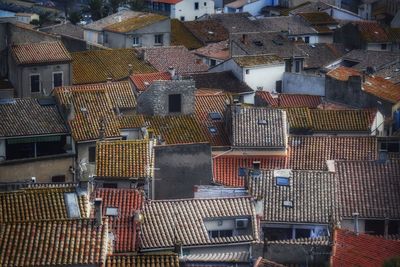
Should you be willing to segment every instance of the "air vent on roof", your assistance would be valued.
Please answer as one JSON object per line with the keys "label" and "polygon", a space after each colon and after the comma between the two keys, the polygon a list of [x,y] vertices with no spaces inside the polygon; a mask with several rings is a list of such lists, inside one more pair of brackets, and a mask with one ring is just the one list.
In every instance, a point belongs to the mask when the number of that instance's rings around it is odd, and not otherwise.
{"label": "air vent on roof", "polygon": [[15,104],[16,102],[16,100],[14,99],[10,99],[6,98],[4,99],[0,99],[0,104]]}
{"label": "air vent on roof", "polygon": [[36,100],[38,101],[38,103],[42,106],[52,106],[56,104],[53,98],[40,98]]}
{"label": "air vent on roof", "polygon": [[220,113],[218,112],[210,112],[209,115],[212,120],[218,121],[222,120],[222,117]]}
{"label": "air vent on roof", "polygon": [[286,207],[293,207],[293,201],[288,200],[284,200],[286,201],[283,201],[283,206]]}
{"label": "air vent on roof", "polygon": [[263,43],[261,41],[257,40],[252,42],[257,46],[263,46]]}
{"label": "air vent on roof", "polygon": [[246,218],[242,218],[244,219],[236,219],[235,222],[235,228],[238,229],[246,229],[248,226],[249,220]]}
{"label": "air vent on roof", "polygon": [[288,177],[278,177],[280,176],[276,177],[276,185],[281,186],[288,186],[290,185],[290,181]]}
{"label": "air vent on roof", "polygon": [[215,32],[209,31],[208,30],[208,34],[213,35],[214,33]]}

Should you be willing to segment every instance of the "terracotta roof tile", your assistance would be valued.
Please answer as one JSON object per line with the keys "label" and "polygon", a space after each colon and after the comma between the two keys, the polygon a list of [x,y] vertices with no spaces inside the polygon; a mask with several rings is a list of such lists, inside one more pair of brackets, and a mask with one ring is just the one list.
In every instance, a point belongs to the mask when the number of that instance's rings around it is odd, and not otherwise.
{"label": "terracotta roof tile", "polygon": [[222,264],[232,263],[236,264],[241,263],[246,263],[250,262],[250,255],[248,251],[240,251],[238,252],[213,253],[190,254],[185,256],[181,256],[181,261],[185,262],[186,263],[192,263],[196,265],[197,266],[196,262],[197,263],[207,264],[206,266],[219,263]]}
{"label": "terracotta roof tile", "polygon": [[339,161],[335,162],[335,169],[338,182],[338,198],[340,210],[340,216],[349,218],[354,213],[358,211],[360,218],[383,218],[387,217],[393,219],[400,219],[400,196],[398,193],[400,190],[400,160],[395,160],[389,161],[385,163],[381,163],[376,161],[363,161]]}
{"label": "terracotta roof tile", "polygon": [[284,63],[283,59],[275,55],[253,55],[251,56],[237,56],[233,57],[233,60],[241,67],[250,67],[262,65],[266,65],[273,64],[271,65],[278,64],[282,64]]}
{"label": "terracotta roof tile", "polygon": [[202,43],[184,26],[182,22],[177,19],[171,19],[171,45],[176,46],[184,45],[186,48],[190,50],[197,49],[201,47],[202,47]]}
{"label": "terracotta roof tile", "polygon": [[215,183],[220,184],[225,186],[236,187],[244,187],[245,183],[245,176],[239,176],[239,168],[249,169],[253,167],[253,162],[260,162],[260,169],[282,169],[286,168],[286,164],[287,158],[283,156],[218,156],[213,159],[213,179]]}
{"label": "terracotta roof tile", "polygon": [[[143,212],[144,220],[141,226],[142,236],[142,249],[173,247],[176,239],[181,241],[184,246],[189,246],[249,242],[258,240],[258,228],[255,216],[255,210],[253,201],[247,197],[239,198],[201,199],[169,200],[151,201],[146,204]],[[206,219],[226,217],[236,217],[238,216],[249,216],[251,220],[252,231],[251,234],[231,237],[219,238],[210,238],[203,221]]]}
{"label": "terracotta roof tile", "polygon": [[310,110],[306,108],[287,108],[286,110],[288,123],[290,128],[290,132],[292,133],[296,133],[298,131],[305,131],[307,132],[313,129],[313,122],[310,114]]}
{"label": "terracotta roof tile", "polygon": [[150,13],[142,13],[137,16],[129,18],[126,19],[120,22],[110,25],[104,28],[105,31],[108,31],[120,33],[128,33],[132,31],[135,31],[153,24],[167,19],[169,18],[158,14]]}
{"label": "terracotta roof tile", "polygon": [[303,18],[309,23],[314,26],[319,25],[326,25],[333,24],[337,24],[339,23],[328,14],[329,13],[323,12],[308,12],[306,13],[298,13],[297,15],[301,16]]}
{"label": "terracotta roof tile", "polygon": [[108,245],[108,228],[107,221],[100,226],[96,226],[96,221],[89,219],[73,219],[71,220],[48,220],[10,223],[0,224],[0,265],[5,266],[51,266],[80,265],[100,265],[104,263]]}
{"label": "terracotta roof tile", "polygon": [[[138,230],[133,220],[136,211],[142,208],[144,200],[144,192],[134,189],[123,189],[97,188],[94,192],[94,198],[101,198],[102,200],[103,214],[108,217],[109,227],[109,231],[113,231],[115,240],[114,243],[113,251],[117,253],[124,252],[132,252],[137,250],[138,240],[137,238]],[[107,208],[117,208],[118,216],[113,216],[107,215]]]}
{"label": "terracotta roof tile", "polygon": [[223,90],[227,92],[234,93],[253,92],[253,90],[245,83],[241,81],[230,71],[222,71],[224,72],[206,73],[201,73],[191,74],[190,77],[195,81],[195,85],[197,89],[201,89],[205,88],[210,89],[218,89]]}
{"label": "terracotta roof tile", "polygon": [[136,89],[140,92],[146,90],[146,89],[153,81],[160,80],[171,80],[171,74],[168,72],[154,72],[156,73],[151,73],[135,74],[131,75],[130,78],[134,85]]}
{"label": "terracotta roof tile", "polygon": [[65,219],[69,218],[67,211],[67,204],[65,201],[65,194],[69,193],[73,193],[76,195],[79,207],[80,216],[83,218],[88,217],[88,200],[86,195],[77,195],[75,187],[57,187],[53,188],[40,188],[24,189],[12,192],[4,192],[0,193],[0,223],[4,223],[20,221],[46,220],[59,219]]}
{"label": "terracotta roof tile", "polygon": [[322,97],[320,96],[311,95],[291,94],[276,94],[272,95],[272,94],[266,91],[257,91],[256,96],[260,98],[261,101],[269,106],[273,107],[290,108],[300,107],[317,108],[322,102]]}
{"label": "terracotta roof tile", "polygon": [[132,65],[131,69],[132,73],[145,73],[156,72],[156,69],[148,63],[140,59],[134,49],[108,49],[106,50],[92,50],[81,52],[76,52],[71,54],[73,59],[72,64],[73,84],[81,84],[105,82],[110,78],[115,81],[125,79],[130,76],[130,69],[129,65]]}
{"label": "terracotta roof tile", "polygon": [[375,160],[377,157],[377,140],[375,137],[347,136],[291,136],[289,139],[289,150],[288,168],[299,170],[327,170],[326,161],[329,160],[338,160],[342,159],[351,160]]}
{"label": "terracotta roof tile", "polygon": [[383,238],[365,234],[356,235],[356,234],[348,230],[336,229],[334,233],[334,244],[330,263],[332,267],[351,266],[376,267],[384,266],[383,263],[388,259],[400,255],[400,241],[387,240]]}
{"label": "terracotta roof tile", "polygon": [[[219,94],[215,95],[195,95],[195,117],[198,122],[202,127],[205,133],[208,137],[212,146],[229,146],[230,144],[229,137],[225,129],[224,118],[224,113],[227,105],[226,101],[230,101],[230,96],[226,94]],[[215,114],[219,114],[220,118],[212,119],[210,114]]]}
{"label": "terracotta roof tile", "polygon": [[145,117],[142,115],[125,115],[121,116],[118,116],[119,124],[120,122],[120,127],[121,129],[140,128],[145,126]]}
{"label": "terracotta roof tile", "polygon": [[53,105],[40,105],[41,100],[24,98],[25,99],[13,99],[0,104],[0,112],[1,116],[0,125],[0,136],[2,137],[35,135],[58,134],[64,134],[68,133],[65,122],[59,113],[55,104]]}
{"label": "terracotta roof tile", "polygon": [[172,253],[159,253],[161,254],[149,253],[151,254],[145,253],[147,254],[116,254],[108,255],[105,267],[146,267],[150,266],[155,267],[166,267],[164,266],[173,267],[178,267],[180,266],[179,262],[179,258],[178,254]]}
{"label": "terracotta roof tile", "polygon": [[152,154],[150,143],[148,139],[144,139],[142,140],[130,140],[106,141],[98,142],[96,148],[96,173],[97,177],[113,179],[123,179],[142,178],[150,176],[150,169],[153,163],[153,152]]}
{"label": "terracotta roof tile", "polygon": [[133,17],[136,17],[143,13],[130,10],[123,10],[93,22],[84,26],[85,30],[86,29],[97,31],[101,31],[106,27]]}
{"label": "terracotta roof tile", "polygon": [[144,51],[144,59],[154,66],[158,71],[163,72],[167,71],[171,67],[175,68],[177,74],[181,75],[182,74],[201,72],[205,72],[208,70],[208,66],[201,61],[198,57],[191,53],[183,46],[171,46],[167,47],[138,48],[137,51]]}
{"label": "terracotta roof tile", "polygon": [[71,61],[71,57],[69,53],[62,43],[57,41],[58,42],[48,42],[34,43],[14,45],[11,46],[11,51],[14,58],[17,64],[34,64],[63,62],[67,61]]}
{"label": "terracotta roof tile", "polygon": [[214,20],[204,20],[200,21],[189,21],[183,23],[186,28],[198,39],[204,44],[217,42],[224,41],[229,39],[229,34],[227,30],[218,22]]}
{"label": "terracotta roof tile", "polygon": [[361,36],[364,40],[365,42],[376,43],[385,42],[389,42],[389,38],[387,33],[384,28],[375,21],[352,21],[354,22],[350,22],[357,27],[360,32]]}
{"label": "terracotta roof tile", "polygon": [[265,259],[261,257],[259,257],[256,262],[255,261],[254,267],[285,267],[285,265],[282,265],[278,263]]}
{"label": "terracotta roof tile", "polygon": [[197,54],[197,55],[214,59],[222,60],[226,60],[230,58],[230,53],[228,43],[227,41],[220,41],[222,42],[215,43],[211,43],[203,47],[196,49],[193,53]]}

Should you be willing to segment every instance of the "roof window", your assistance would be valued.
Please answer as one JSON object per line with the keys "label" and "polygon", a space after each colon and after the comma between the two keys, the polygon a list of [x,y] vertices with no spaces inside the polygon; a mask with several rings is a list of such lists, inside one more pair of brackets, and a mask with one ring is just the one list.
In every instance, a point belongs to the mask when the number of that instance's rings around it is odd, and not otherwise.
{"label": "roof window", "polygon": [[289,207],[292,208],[293,206],[293,201],[288,200],[284,200],[283,202],[283,206],[285,207]]}
{"label": "roof window", "polygon": [[258,124],[261,125],[267,125],[267,120],[263,119],[258,119]]}
{"label": "roof window", "polygon": [[114,207],[107,207],[106,210],[106,215],[109,216],[118,216],[118,208]]}
{"label": "roof window", "polygon": [[210,112],[209,115],[212,120],[218,121],[222,120],[222,117],[220,113],[218,112]]}
{"label": "roof window", "polygon": [[290,185],[290,181],[288,177],[283,177],[277,176],[276,179],[276,185],[281,186],[288,186]]}
{"label": "roof window", "polygon": [[216,134],[217,132],[217,128],[213,126],[211,126],[208,128],[210,133],[212,134]]}

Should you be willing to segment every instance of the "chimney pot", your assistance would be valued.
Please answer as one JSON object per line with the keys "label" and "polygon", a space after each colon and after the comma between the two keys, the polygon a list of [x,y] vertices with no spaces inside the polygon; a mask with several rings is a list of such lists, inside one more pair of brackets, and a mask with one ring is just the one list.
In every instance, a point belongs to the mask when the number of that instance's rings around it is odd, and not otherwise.
{"label": "chimney pot", "polygon": [[168,69],[169,74],[170,72],[171,79],[174,79],[176,75],[176,71],[174,67],[172,66],[171,65]]}

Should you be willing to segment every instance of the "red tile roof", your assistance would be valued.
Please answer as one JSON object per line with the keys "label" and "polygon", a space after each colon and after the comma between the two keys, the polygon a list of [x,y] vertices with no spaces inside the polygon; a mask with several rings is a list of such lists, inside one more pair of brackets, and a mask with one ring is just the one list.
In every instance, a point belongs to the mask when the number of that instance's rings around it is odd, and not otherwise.
{"label": "red tile roof", "polygon": [[244,177],[239,177],[239,168],[252,168],[254,161],[260,161],[260,169],[281,169],[286,168],[286,163],[287,159],[283,156],[222,156],[218,157],[218,156],[213,159],[213,169],[214,181],[215,183],[233,187],[243,187],[245,183],[244,182]]}
{"label": "red tile roof", "polygon": [[153,2],[157,2],[162,3],[174,5],[182,1],[183,0],[153,0]]}
{"label": "red tile roof", "polygon": [[357,235],[353,232],[346,230],[336,229],[334,235],[334,244],[331,259],[331,266],[334,267],[360,266],[365,267],[381,267],[387,259],[400,255],[400,241],[387,240],[383,238],[364,234]]}
{"label": "red tile roof", "polygon": [[353,24],[356,25],[363,39],[367,42],[372,43],[389,42],[389,37],[387,33],[384,28],[375,21],[354,21]]}
{"label": "red tile roof", "polygon": [[49,42],[33,43],[14,45],[11,48],[12,54],[17,64],[28,64],[49,63],[62,62],[67,61],[71,61],[72,59],[69,53],[62,43],[57,41],[58,42]]}
{"label": "red tile roof", "polygon": [[144,91],[153,81],[160,80],[171,80],[171,76],[169,72],[154,72],[156,73],[152,73],[134,74],[129,77],[138,91]]}
{"label": "red tile roof", "polygon": [[276,107],[288,108],[295,107],[300,107],[317,108],[322,102],[322,97],[320,96],[311,95],[291,94],[283,94],[271,95],[271,93],[264,91],[257,91],[256,94],[257,98],[269,106]]}
{"label": "red tile roof", "polygon": [[132,252],[137,250],[137,230],[133,218],[136,211],[142,209],[144,198],[143,192],[135,189],[121,189],[101,188],[97,188],[94,193],[94,198],[101,198],[103,202],[103,215],[107,215],[106,211],[108,207],[118,208],[118,216],[108,216],[109,220],[109,229],[113,231],[115,240],[114,245],[114,252],[118,253],[121,252]]}

